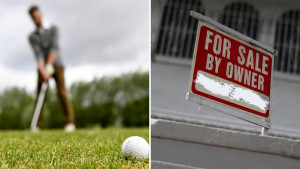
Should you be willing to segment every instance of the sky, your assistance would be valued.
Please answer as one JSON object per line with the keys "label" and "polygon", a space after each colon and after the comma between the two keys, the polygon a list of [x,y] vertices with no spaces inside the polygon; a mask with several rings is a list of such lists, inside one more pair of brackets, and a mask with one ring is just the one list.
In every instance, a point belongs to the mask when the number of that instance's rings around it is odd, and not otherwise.
{"label": "sky", "polygon": [[[80,81],[90,81],[96,77],[100,78],[104,76],[115,76],[134,71],[148,71],[149,67],[149,4],[148,0],[91,0],[87,1],[79,0],[25,0],[21,1],[17,0],[1,0],[0,6],[0,91],[13,86],[24,88],[30,91],[34,91],[37,84],[37,64],[32,50],[28,41],[29,34],[34,31],[35,27],[28,13],[29,7],[34,4],[39,6],[44,19],[48,21],[53,25],[57,26],[59,31],[59,42],[61,53],[65,68],[66,87],[70,87],[73,82]],[[50,86],[55,86],[54,80],[50,80]]]}

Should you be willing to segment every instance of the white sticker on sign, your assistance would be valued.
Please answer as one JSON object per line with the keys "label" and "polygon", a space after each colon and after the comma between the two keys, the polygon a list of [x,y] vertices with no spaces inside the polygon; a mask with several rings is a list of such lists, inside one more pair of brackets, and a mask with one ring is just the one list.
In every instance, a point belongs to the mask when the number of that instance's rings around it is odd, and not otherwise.
{"label": "white sticker on sign", "polygon": [[197,72],[197,77],[194,83],[198,84],[197,87],[200,90],[206,93],[210,92],[214,94],[215,96],[224,97],[234,100],[237,102],[243,102],[243,104],[247,104],[249,106],[253,106],[261,110],[259,111],[264,113],[268,110],[269,104],[269,97],[266,96],[262,94],[246,88],[235,85],[233,83],[229,83],[223,80],[217,81],[218,77],[211,78],[212,75],[208,75],[208,74],[202,71]]}

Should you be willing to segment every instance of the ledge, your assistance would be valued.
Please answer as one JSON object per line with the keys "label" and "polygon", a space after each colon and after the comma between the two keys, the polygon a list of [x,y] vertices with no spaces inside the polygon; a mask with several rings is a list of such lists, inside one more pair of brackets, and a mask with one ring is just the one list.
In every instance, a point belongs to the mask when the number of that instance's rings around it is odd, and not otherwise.
{"label": "ledge", "polygon": [[177,164],[165,162],[152,160],[151,163],[151,168],[154,169],[201,169],[199,168],[194,167],[183,165]]}
{"label": "ledge", "polygon": [[211,127],[200,125],[190,124],[165,120],[151,119],[151,135],[152,137],[183,141],[186,142],[190,142],[198,144],[203,144],[236,149],[264,153],[276,155],[293,158],[300,159],[300,140],[294,140],[286,138],[281,138],[270,136],[262,136],[258,134],[252,133],[243,132]]}

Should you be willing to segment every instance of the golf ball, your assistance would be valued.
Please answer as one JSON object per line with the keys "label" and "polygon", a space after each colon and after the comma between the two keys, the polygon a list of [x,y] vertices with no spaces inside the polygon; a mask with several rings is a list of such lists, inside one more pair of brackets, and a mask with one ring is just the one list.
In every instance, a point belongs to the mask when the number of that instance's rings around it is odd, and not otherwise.
{"label": "golf ball", "polygon": [[149,157],[149,146],[146,140],[141,137],[137,136],[131,136],[124,141],[122,145],[122,153],[125,158],[132,157],[134,157],[138,159],[148,159]]}

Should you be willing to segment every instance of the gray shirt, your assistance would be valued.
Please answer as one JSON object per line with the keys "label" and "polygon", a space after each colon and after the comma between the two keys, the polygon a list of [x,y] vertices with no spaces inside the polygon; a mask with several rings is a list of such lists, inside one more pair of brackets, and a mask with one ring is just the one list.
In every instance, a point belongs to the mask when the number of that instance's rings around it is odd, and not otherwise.
{"label": "gray shirt", "polygon": [[51,27],[47,29],[43,28],[38,28],[29,35],[29,41],[31,45],[35,55],[37,61],[41,59],[46,61],[49,53],[52,52],[54,52],[56,56],[55,60],[53,65],[56,66],[62,65],[62,62],[61,57],[59,52],[58,39],[58,30],[55,26],[51,26]]}

